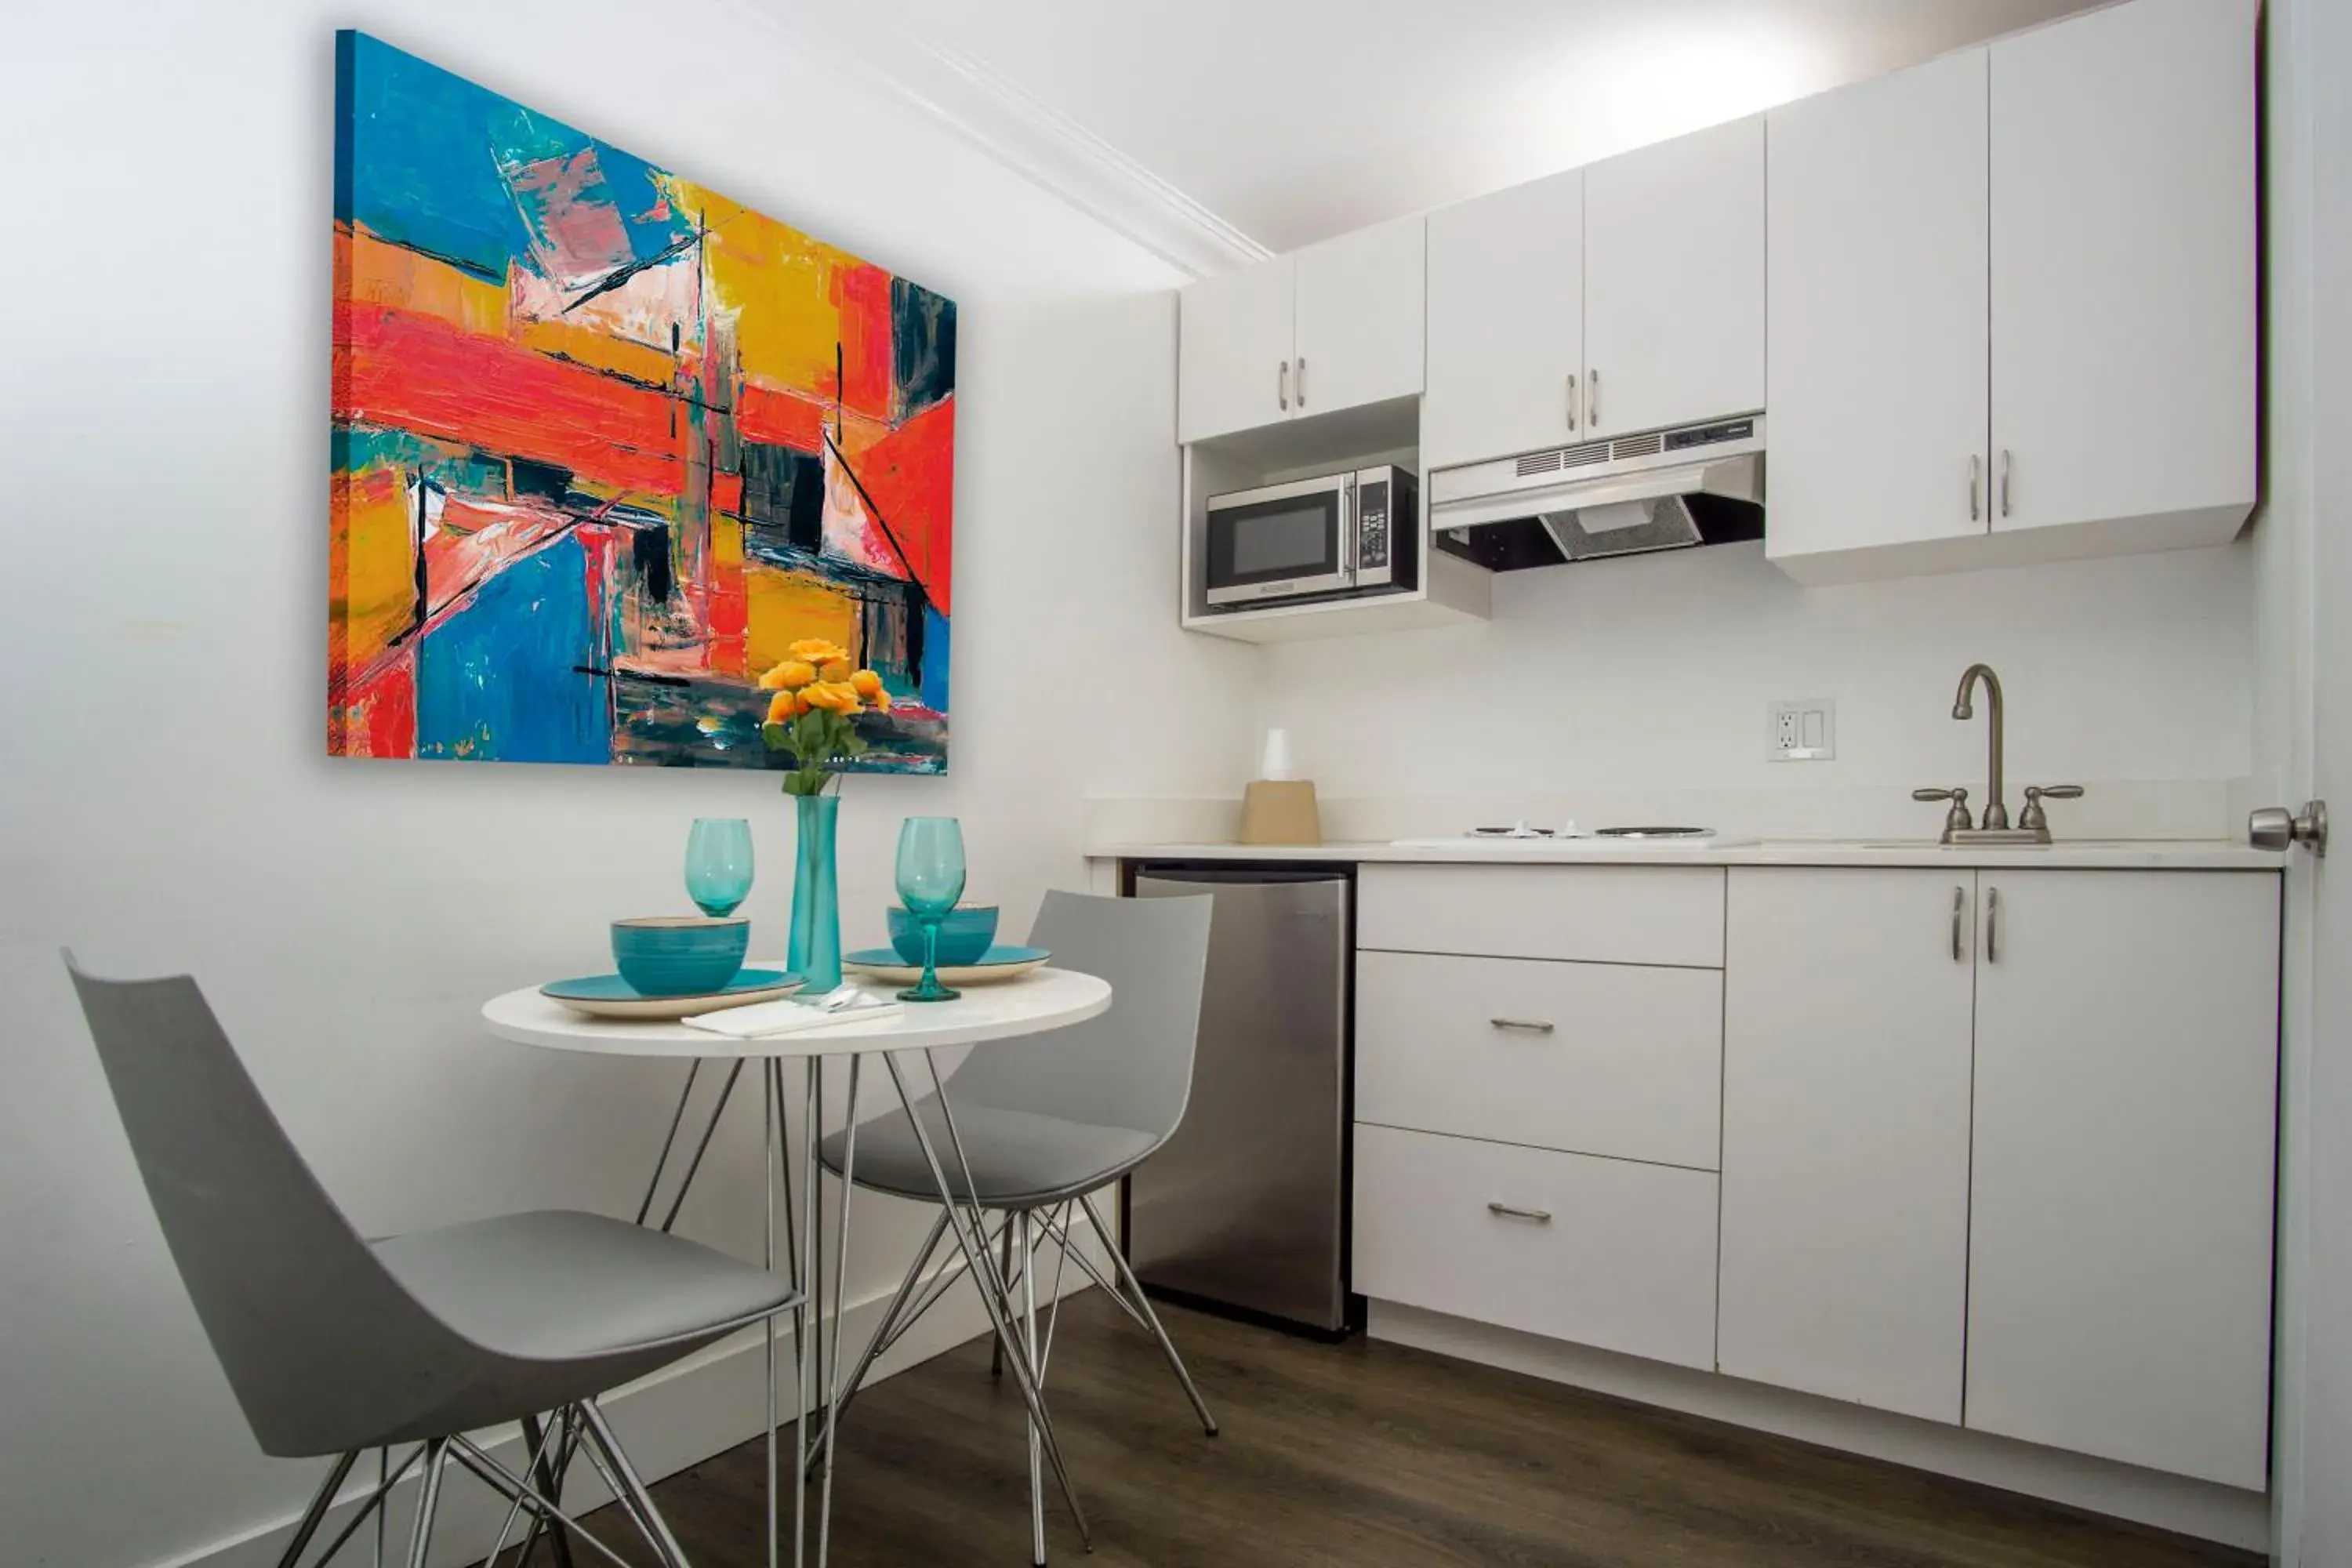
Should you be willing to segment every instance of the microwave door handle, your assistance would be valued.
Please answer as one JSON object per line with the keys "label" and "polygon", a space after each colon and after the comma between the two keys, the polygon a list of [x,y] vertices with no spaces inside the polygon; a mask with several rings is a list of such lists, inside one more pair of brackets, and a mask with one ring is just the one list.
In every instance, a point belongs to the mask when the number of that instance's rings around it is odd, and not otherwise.
{"label": "microwave door handle", "polygon": [[1347,586],[1357,586],[1360,574],[1361,514],[1360,491],[1357,479],[1351,475],[1345,482],[1341,499],[1340,518],[1345,557],[1342,566]]}

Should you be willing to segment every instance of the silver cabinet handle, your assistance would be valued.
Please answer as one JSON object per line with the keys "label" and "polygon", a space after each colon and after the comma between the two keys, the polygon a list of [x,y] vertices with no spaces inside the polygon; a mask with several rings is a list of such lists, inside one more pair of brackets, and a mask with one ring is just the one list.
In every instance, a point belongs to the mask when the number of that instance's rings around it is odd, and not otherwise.
{"label": "silver cabinet handle", "polygon": [[1591,369],[1587,374],[1587,424],[1589,427],[1597,428],[1601,421],[1601,379],[1597,369]]}
{"label": "silver cabinet handle", "polygon": [[1577,430],[1579,424],[1578,377],[1571,373],[1566,379],[1566,417],[1567,428],[1571,432]]}
{"label": "silver cabinet handle", "polygon": [[1999,499],[2000,514],[2005,517],[2011,515],[2011,472],[2013,466],[2012,453],[2008,449],[2003,449],[2000,455],[2000,467],[1999,481]]}
{"label": "silver cabinet handle", "polygon": [[1964,886],[1956,886],[1951,920],[1951,952],[1954,963],[1964,962],[1963,925],[1966,904],[1966,890]]}
{"label": "silver cabinet handle", "polygon": [[1981,459],[1972,452],[1969,461],[1969,515],[1971,521],[1981,521],[1980,486],[1981,482]]}
{"label": "silver cabinet handle", "polygon": [[1500,1016],[1490,1018],[1490,1026],[1497,1030],[1515,1031],[1546,1035],[1555,1033],[1556,1025],[1549,1021],[1517,1019]]}
{"label": "silver cabinet handle", "polygon": [[1294,387],[1297,405],[1302,409],[1307,405],[1305,391],[1305,380],[1307,365],[1302,355],[1297,362]]}
{"label": "silver cabinet handle", "polygon": [[1549,1224],[1553,1216],[1549,1211],[1519,1207],[1491,1200],[1486,1205],[1489,1212],[1500,1216],[1528,1220],[1538,1224]]}
{"label": "silver cabinet handle", "polygon": [[1289,384],[1289,362],[1286,360],[1280,363],[1277,380],[1278,391],[1278,402],[1282,410],[1286,411],[1290,408]]}
{"label": "silver cabinet handle", "polygon": [[2001,907],[1998,887],[1987,890],[1987,906],[1985,933],[1985,951],[1988,963],[1999,963],[1999,922]]}

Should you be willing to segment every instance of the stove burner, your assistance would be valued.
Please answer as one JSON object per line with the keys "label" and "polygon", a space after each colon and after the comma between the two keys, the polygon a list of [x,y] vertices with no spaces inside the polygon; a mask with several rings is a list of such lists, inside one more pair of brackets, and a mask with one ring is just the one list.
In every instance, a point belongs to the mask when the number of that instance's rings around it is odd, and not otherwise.
{"label": "stove burner", "polygon": [[1470,830],[1467,837],[1477,838],[1549,838],[1557,836],[1551,828],[1533,827],[1522,823],[1509,827],[1476,827]]}
{"label": "stove burner", "polygon": [[1634,826],[1601,828],[1596,831],[1596,837],[1630,840],[1683,839],[1712,837],[1714,830],[1706,827],[1669,826]]}

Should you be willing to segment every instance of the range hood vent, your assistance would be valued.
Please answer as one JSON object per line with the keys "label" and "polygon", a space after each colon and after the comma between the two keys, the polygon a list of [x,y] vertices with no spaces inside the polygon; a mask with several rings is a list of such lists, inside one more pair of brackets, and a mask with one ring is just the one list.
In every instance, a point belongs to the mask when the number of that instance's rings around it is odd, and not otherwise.
{"label": "range hood vent", "polygon": [[1498,571],[1762,537],[1763,417],[1749,416],[1556,448],[1432,473],[1430,515],[1436,547]]}
{"label": "range hood vent", "polygon": [[1668,496],[1649,500],[1612,502],[1580,510],[1542,514],[1539,521],[1568,561],[1669,549],[1703,542],[1702,533],[1686,501],[1680,496]]}

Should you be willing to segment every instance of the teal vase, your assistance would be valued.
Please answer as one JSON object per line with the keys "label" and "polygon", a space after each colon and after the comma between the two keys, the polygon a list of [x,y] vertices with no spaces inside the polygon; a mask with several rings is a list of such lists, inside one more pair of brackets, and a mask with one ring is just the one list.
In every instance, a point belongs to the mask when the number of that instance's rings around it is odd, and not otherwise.
{"label": "teal vase", "polygon": [[794,795],[797,816],[797,849],[787,967],[803,977],[808,995],[832,991],[842,984],[840,929],[835,862],[835,840],[839,799],[835,795]]}

